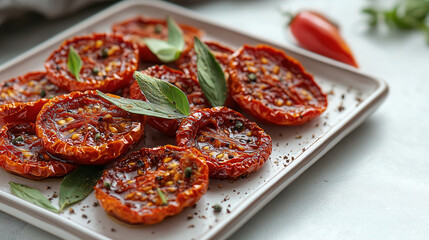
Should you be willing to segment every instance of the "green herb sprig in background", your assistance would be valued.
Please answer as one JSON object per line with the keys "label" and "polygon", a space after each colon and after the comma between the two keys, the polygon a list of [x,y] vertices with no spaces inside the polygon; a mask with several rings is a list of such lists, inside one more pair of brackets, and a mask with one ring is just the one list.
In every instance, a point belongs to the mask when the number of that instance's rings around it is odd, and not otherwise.
{"label": "green herb sprig in background", "polygon": [[429,28],[428,24],[429,6],[429,0],[400,0],[390,9],[386,10],[380,9],[376,7],[371,6],[363,9],[362,11],[369,16],[368,24],[374,28],[381,24],[385,23],[390,29],[409,30],[417,30],[422,32],[425,34],[427,43],[429,46]]}

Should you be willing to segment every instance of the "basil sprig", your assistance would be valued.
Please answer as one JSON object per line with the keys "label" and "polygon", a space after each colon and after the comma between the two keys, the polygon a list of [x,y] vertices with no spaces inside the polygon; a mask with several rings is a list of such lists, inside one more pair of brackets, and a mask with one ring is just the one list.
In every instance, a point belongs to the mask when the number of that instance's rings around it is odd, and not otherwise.
{"label": "basil sprig", "polygon": [[38,190],[22,184],[16,183],[11,181],[9,183],[11,191],[14,195],[22,199],[27,201],[44,208],[50,211],[57,213],[59,212],[59,210],[55,208],[45,196]]}
{"label": "basil sprig", "polygon": [[9,182],[11,192],[18,197],[51,211],[57,213],[61,212],[64,208],[80,201],[84,199],[92,192],[93,188],[101,176],[102,172],[102,168],[98,166],[80,166],[80,167],[65,177],[60,184],[59,199],[60,210],[54,207],[48,199],[38,190],[25,185],[13,182]]}
{"label": "basil sprig", "polygon": [[385,22],[387,26],[391,29],[410,30],[419,30],[423,32],[426,36],[427,44],[429,44],[429,27],[427,23],[429,12],[429,1],[425,0],[401,0],[396,3],[391,9],[386,10],[382,10],[375,7],[368,7],[362,10],[366,14],[369,16],[368,22],[370,26],[374,28],[380,24]]}
{"label": "basil sprig", "polygon": [[93,190],[93,188],[102,175],[102,168],[98,166],[80,166],[80,167],[65,177],[64,178],[61,183],[59,193],[59,200],[60,212],[66,207],[78,202],[86,198]]}
{"label": "basil sprig", "polygon": [[124,98],[113,95],[103,93],[97,90],[97,93],[102,97],[109,101],[120,108],[133,113],[170,119],[186,118],[190,113],[189,103],[185,94],[177,87],[169,83],[136,71],[134,77],[139,85],[143,93],[146,97],[148,101],[147,102],[138,100]]}
{"label": "basil sprig", "polygon": [[214,107],[219,106],[223,106],[226,100],[227,96],[227,88],[226,84],[225,75],[219,63],[211,52],[207,45],[202,42],[196,37],[194,39],[194,46],[197,56],[197,70],[198,80],[203,91],[206,97],[210,104]]}
{"label": "basil sprig", "polygon": [[82,66],[82,61],[77,51],[72,47],[70,47],[68,56],[68,60],[67,65],[69,70],[75,77],[77,81],[81,81],[80,77],[80,73]]}
{"label": "basil sprig", "polygon": [[180,55],[184,48],[185,43],[183,38],[183,34],[182,30],[176,22],[169,16],[167,17],[168,33],[168,37],[167,41],[159,40],[161,39],[147,38],[142,39],[152,53],[156,55],[161,62],[167,63],[172,62],[178,59]]}

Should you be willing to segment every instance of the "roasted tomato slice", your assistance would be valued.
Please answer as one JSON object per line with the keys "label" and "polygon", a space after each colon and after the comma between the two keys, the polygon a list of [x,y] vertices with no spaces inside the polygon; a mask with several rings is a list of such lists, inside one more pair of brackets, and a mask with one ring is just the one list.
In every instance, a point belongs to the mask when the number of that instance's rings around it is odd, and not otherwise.
{"label": "roasted tomato slice", "polygon": [[312,76],[305,71],[299,62],[290,57],[286,56],[284,52],[275,49],[269,46],[261,45],[254,47],[245,45],[232,55],[230,61],[230,80],[229,89],[233,98],[238,105],[254,116],[269,123],[280,125],[296,125],[301,124],[318,116],[325,111],[327,104],[327,98],[315,81]]}
{"label": "roasted tomato slice", "polygon": [[[170,68],[165,66],[157,66],[157,65],[147,69],[142,72],[148,75],[162,80],[170,83],[174,85],[183,91],[187,96],[190,107],[191,112],[196,110],[210,107],[210,105],[204,96],[204,94],[201,89],[197,80],[184,74],[183,72],[176,70]],[[175,136],[178,127],[180,123],[178,119],[166,119],[154,117],[148,117],[148,123],[153,127],[161,132],[170,136]],[[134,99],[146,100],[145,96],[142,93],[136,81],[130,86],[130,97]]]}
{"label": "roasted tomato slice", "polygon": [[77,165],[63,161],[50,155],[43,147],[41,139],[36,136],[35,128],[35,124],[30,122],[15,122],[4,125],[0,133],[0,166],[7,171],[30,179],[41,179],[49,177],[56,177],[63,176],[75,169]]}
{"label": "roasted tomato slice", "polygon": [[[69,91],[81,91],[98,89],[105,92],[114,92],[123,87],[129,85],[132,80],[132,75],[138,66],[138,50],[137,46],[128,41],[124,40],[122,36],[109,34],[94,34],[90,35],[77,37],[67,40],[56,50],[50,56],[45,63],[48,78],[57,85]],[[80,81],[78,81],[68,68],[68,58],[70,47],[73,47],[78,53],[82,61],[82,67],[80,73]]]}
{"label": "roasted tomato slice", "polygon": [[[166,20],[162,19],[155,19],[139,16],[119,23],[114,24],[112,28],[113,32],[123,34],[125,37],[127,39],[138,44],[140,52],[140,58],[142,61],[155,62],[160,63],[159,59],[155,56],[145,44],[142,38],[154,38],[163,40],[167,40],[168,36],[168,29],[167,25]],[[185,51],[193,46],[193,42],[194,36],[201,37],[204,35],[202,31],[193,27],[187,25],[179,24],[179,25],[182,30],[185,43],[184,51]]]}
{"label": "roasted tomato slice", "polygon": [[272,141],[270,136],[262,129],[239,113],[225,107],[215,107],[217,108],[205,109],[196,111],[187,118],[183,120],[176,134],[176,142],[179,147],[194,147],[201,151],[207,158],[207,163],[209,167],[210,177],[219,179],[234,178],[251,173],[259,169],[266,162],[270,155],[272,150]]}
{"label": "roasted tomato slice", "polygon": [[19,102],[11,103],[0,105],[0,125],[2,126],[4,123],[20,121],[26,121],[35,122],[38,114],[43,106],[49,101],[49,99],[43,98],[33,102],[25,102],[23,103]]}
{"label": "roasted tomato slice", "polygon": [[33,102],[38,100],[42,98],[50,98],[67,93],[66,91],[60,88],[51,82],[46,78],[46,72],[37,71],[35,72],[30,72],[24,75],[19,76],[5,81],[0,84],[0,105],[5,104],[19,102]]}
{"label": "roasted tomato slice", "polygon": [[[221,66],[225,74],[226,79],[228,82],[229,74],[227,68],[229,63],[228,58],[234,51],[227,47],[220,44],[216,42],[204,41],[204,43],[208,46],[215,57]],[[197,56],[193,47],[186,52],[184,52],[176,62],[177,66],[186,74],[191,76],[197,79],[197,66],[196,64],[197,60]]]}
{"label": "roasted tomato slice", "polygon": [[37,118],[36,125],[37,135],[41,138],[46,149],[52,154],[65,159],[81,164],[92,165],[103,164],[127,152],[131,145],[139,140],[144,133],[144,116],[129,113],[119,108],[97,95],[96,91],[87,91],[85,92],[73,92],[69,94],[56,97],[50,100],[41,110]]}
{"label": "roasted tomato slice", "polygon": [[106,171],[95,187],[95,195],[107,213],[125,222],[132,224],[154,224],[160,222],[166,217],[178,214],[186,207],[191,206],[198,201],[208,188],[208,168],[205,162],[205,158],[198,150],[191,148],[181,148],[174,146],[169,145],[151,149],[143,148],[141,151],[133,153],[127,158],[115,163],[112,168]]}

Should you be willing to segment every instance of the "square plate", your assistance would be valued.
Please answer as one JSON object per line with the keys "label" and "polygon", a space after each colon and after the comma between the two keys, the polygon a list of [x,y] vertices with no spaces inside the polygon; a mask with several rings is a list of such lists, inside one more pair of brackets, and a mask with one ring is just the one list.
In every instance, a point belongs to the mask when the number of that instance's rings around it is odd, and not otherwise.
{"label": "square plate", "polygon": [[[61,214],[55,214],[16,197],[10,193],[8,182],[12,181],[22,183],[39,189],[47,196],[51,196],[59,190],[60,179],[49,179],[41,181],[29,180],[0,171],[0,209],[12,215],[62,238],[71,239],[169,239],[173,236],[177,239],[212,239],[225,238],[230,235],[282,190],[377,109],[387,95],[388,88],[385,82],[363,73],[356,69],[323,57],[298,49],[292,49],[259,37],[251,36],[212,22],[188,10],[167,3],[155,1],[123,1],[101,12],[52,38],[10,61],[0,67],[0,78],[5,80],[32,70],[43,70],[43,63],[52,51],[57,48],[65,39],[94,32],[109,32],[112,24],[140,14],[160,18],[170,15],[178,22],[188,24],[204,30],[206,34],[205,39],[215,40],[233,48],[237,48],[244,44],[254,45],[259,44],[267,44],[283,50],[289,55],[300,61],[309,73],[313,74],[316,80],[328,95],[329,107],[321,116],[303,125],[291,127],[270,126],[259,124],[273,138],[273,152],[270,158],[260,170],[247,177],[232,181],[211,180],[208,192],[200,199],[195,208],[188,208],[178,215],[167,219],[157,225],[143,226],[128,225],[108,216],[102,208],[96,204],[96,200],[93,193],[83,201],[73,206],[74,213],[67,211]],[[174,139],[163,136],[148,127],[146,133],[145,147],[174,143]],[[214,213],[211,206],[218,202],[223,208],[222,213]],[[59,200],[55,198],[52,201],[55,207]]]}

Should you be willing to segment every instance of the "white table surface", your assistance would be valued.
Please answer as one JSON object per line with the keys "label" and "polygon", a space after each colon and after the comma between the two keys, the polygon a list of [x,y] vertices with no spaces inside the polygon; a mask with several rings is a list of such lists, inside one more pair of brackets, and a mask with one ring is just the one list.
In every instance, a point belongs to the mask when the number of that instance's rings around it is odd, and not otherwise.
{"label": "white table surface", "polygon": [[[351,47],[363,71],[383,79],[389,84],[390,94],[382,106],[358,128],[343,140],[275,198],[233,235],[229,239],[429,239],[429,47],[421,33],[372,33],[367,29],[364,16],[359,10],[370,1],[348,0],[316,0],[252,1],[236,0],[234,1],[192,1],[183,1],[185,6],[202,14],[209,18],[256,35],[264,35],[293,47],[293,44],[285,33],[285,21],[278,10],[288,10],[293,12],[303,8],[317,10],[324,13],[337,21],[341,27],[343,35]],[[18,24],[19,29],[9,26],[0,26],[0,63],[2,63],[109,5],[105,4],[82,11],[78,14],[58,20],[48,21],[37,18],[33,21]],[[58,239],[56,237],[6,214],[0,212],[0,239]]]}

